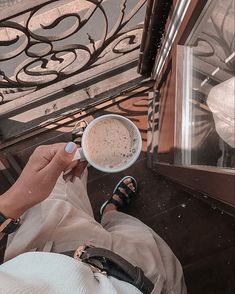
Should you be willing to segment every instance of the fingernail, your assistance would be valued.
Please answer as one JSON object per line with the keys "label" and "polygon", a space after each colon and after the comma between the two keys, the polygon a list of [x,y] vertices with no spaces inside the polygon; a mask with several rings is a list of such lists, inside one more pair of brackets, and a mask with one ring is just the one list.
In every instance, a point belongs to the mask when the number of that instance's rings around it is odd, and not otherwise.
{"label": "fingernail", "polygon": [[72,142],[71,142],[67,143],[67,144],[65,148],[65,152],[70,153],[72,153],[74,150],[76,146],[76,144]]}

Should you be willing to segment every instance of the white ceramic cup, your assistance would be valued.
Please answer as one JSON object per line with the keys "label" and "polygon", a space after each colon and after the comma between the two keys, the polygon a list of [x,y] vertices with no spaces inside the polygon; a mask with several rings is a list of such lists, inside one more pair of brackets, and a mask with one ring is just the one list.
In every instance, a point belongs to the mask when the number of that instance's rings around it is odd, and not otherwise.
{"label": "white ceramic cup", "polygon": [[[108,173],[114,173],[122,171],[130,167],[138,158],[140,154],[142,147],[142,140],[141,135],[138,129],[133,122],[126,118],[122,116],[114,114],[107,114],[109,115],[104,115],[97,118],[92,121],[86,128],[82,136],[81,147],[76,152],[73,160],[87,160],[90,165],[99,170]],[[124,123],[127,127],[128,125],[134,130],[137,145],[136,143],[136,151],[133,157],[128,161],[122,165],[117,167],[118,168],[109,168],[99,165],[98,165],[93,161],[91,159],[88,152],[85,147],[86,145],[86,141],[88,140],[89,132],[96,124],[102,120],[110,119],[111,118],[118,119]],[[99,151],[102,152],[102,150]]]}

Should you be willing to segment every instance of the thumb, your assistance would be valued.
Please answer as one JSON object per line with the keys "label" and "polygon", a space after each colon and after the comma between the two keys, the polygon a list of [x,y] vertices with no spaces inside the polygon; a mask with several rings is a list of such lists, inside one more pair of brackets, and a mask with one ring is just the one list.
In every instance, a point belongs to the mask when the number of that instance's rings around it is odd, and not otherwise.
{"label": "thumb", "polygon": [[72,142],[70,142],[65,145],[63,144],[56,144],[53,146],[56,150],[55,149],[55,154],[53,158],[49,164],[48,164],[47,168],[50,173],[52,173],[56,176],[58,176],[69,166],[73,159],[77,148],[76,144]]}

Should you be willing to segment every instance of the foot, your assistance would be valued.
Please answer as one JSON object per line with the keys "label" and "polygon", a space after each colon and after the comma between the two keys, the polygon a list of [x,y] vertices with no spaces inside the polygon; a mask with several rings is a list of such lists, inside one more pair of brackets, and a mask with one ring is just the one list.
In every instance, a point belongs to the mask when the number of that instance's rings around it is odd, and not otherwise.
{"label": "foot", "polygon": [[132,196],[136,196],[137,188],[137,184],[134,178],[128,176],[121,180],[115,189],[113,194],[112,197],[103,204],[100,211],[101,215],[102,215],[107,212],[113,210],[120,210],[130,203]]}

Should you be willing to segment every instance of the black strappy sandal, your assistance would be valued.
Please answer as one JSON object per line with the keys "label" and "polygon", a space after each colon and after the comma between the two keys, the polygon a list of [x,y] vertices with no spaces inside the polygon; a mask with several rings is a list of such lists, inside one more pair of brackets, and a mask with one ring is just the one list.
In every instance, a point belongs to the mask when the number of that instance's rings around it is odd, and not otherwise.
{"label": "black strappy sandal", "polygon": [[[132,200],[132,199],[137,197],[137,181],[131,176],[125,176],[124,178],[119,181],[115,188],[113,192],[113,194],[108,200],[104,202],[100,209],[100,216],[102,217],[104,210],[107,205],[111,203],[115,205],[117,208],[117,210],[121,211],[129,205]],[[127,184],[124,183],[125,180],[128,179],[128,178],[132,180],[132,183],[135,189],[135,191],[133,191],[129,188]],[[118,195],[121,201],[121,202],[112,198],[114,194]],[[122,192],[121,192],[119,188],[121,188],[124,190],[125,190],[126,195]]]}

